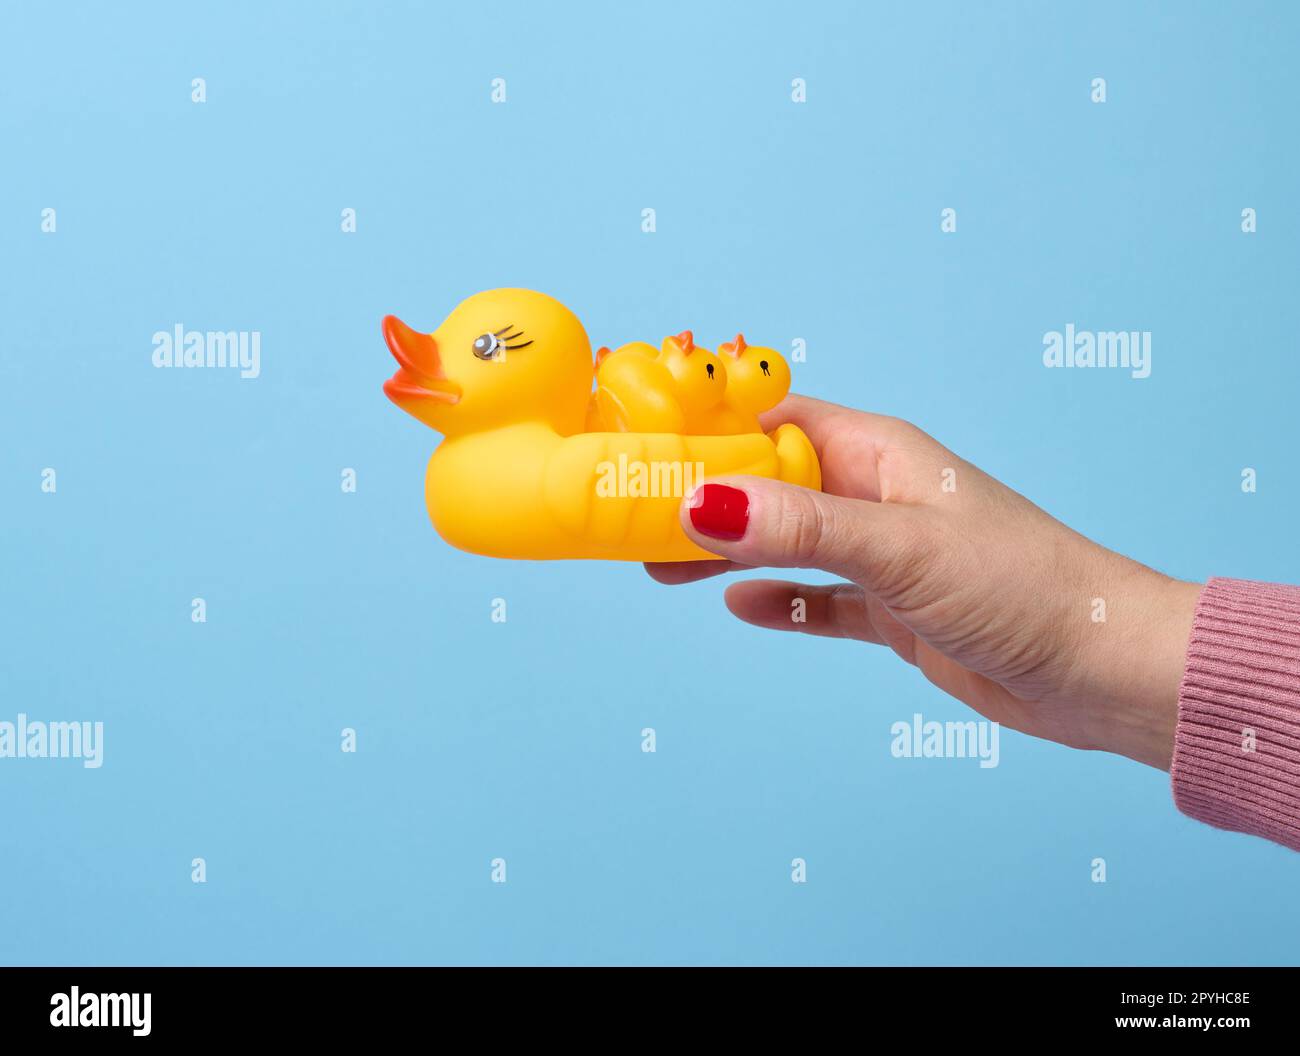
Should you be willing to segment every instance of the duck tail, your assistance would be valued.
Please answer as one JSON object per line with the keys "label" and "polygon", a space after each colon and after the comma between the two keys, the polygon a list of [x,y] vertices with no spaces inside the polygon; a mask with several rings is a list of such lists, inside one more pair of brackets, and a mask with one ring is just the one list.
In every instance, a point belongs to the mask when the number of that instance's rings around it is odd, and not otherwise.
{"label": "duck tail", "polygon": [[778,476],[783,481],[815,490],[821,490],[822,482],[820,466],[816,451],[806,434],[797,426],[792,423],[784,423],[767,435],[776,447],[779,467]]}

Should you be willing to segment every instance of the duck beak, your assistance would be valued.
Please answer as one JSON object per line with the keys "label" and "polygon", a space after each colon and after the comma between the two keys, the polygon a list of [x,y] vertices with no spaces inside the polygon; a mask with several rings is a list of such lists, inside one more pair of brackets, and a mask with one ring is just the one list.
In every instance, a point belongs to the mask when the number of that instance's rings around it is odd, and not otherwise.
{"label": "duck beak", "polygon": [[390,351],[399,364],[399,369],[384,385],[385,394],[396,403],[411,399],[436,400],[452,404],[458,402],[461,394],[459,386],[448,379],[442,365],[436,342],[432,335],[415,331],[393,315],[384,316],[382,326],[383,336]]}

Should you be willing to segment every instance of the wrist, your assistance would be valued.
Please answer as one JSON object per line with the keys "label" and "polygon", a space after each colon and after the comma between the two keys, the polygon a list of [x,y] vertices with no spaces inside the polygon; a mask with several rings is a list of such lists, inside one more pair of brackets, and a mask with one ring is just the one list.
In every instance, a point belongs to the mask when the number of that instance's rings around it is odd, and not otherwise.
{"label": "wrist", "polygon": [[1118,599],[1124,608],[1113,615],[1105,647],[1097,659],[1105,667],[1105,684],[1097,710],[1096,746],[1164,770],[1170,769],[1177,723],[1179,693],[1196,606],[1203,585],[1176,580],[1142,567],[1129,590]]}

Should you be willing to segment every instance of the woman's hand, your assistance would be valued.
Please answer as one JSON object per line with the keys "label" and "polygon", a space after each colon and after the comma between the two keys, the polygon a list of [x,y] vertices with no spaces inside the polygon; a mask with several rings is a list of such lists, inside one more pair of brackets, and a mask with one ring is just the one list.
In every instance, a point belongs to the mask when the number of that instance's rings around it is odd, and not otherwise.
{"label": "woman's hand", "polygon": [[824,587],[763,579],[735,583],[725,593],[732,613],[757,626],[886,644],[938,686],[993,721],[1074,747],[1112,751],[1166,770],[1170,764],[1181,674],[1199,586],[1175,580],[1092,543],[907,423],[794,395],[764,418],[765,429],[789,420],[802,428],[818,450],[824,477],[822,494],[756,476],[711,479],[683,504],[682,523],[688,535],[723,561],[646,565],[650,574],[662,583],[684,583],[738,567],[770,566],[824,569],[850,582]]}

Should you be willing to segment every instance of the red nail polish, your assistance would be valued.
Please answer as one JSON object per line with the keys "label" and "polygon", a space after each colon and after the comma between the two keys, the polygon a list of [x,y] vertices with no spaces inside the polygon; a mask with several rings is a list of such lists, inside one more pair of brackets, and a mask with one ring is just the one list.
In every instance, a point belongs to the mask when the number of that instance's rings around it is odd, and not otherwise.
{"label": "red nail polish", "polygon": [[738,540],[745,534],[749,513],[748,495],[742,490],[722,484],[706,483],[695,491],[690,512],[691,522],[695,529],[705,535],[722,540]]}

